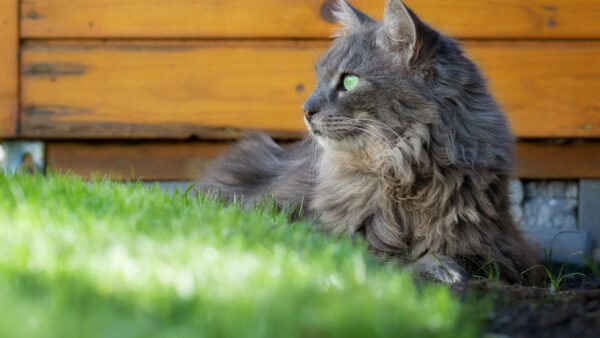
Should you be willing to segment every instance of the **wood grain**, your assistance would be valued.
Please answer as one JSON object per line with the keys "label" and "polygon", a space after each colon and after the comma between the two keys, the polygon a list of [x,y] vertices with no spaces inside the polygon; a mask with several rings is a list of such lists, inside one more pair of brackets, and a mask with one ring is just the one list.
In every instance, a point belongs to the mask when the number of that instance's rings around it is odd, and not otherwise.
{"label": "wood grain", "polygon": [[13,0],[0,0],[0,103],[0,138],[15,137],[17,133],[18,105],[18,44],[19,40],[18,27],[18,2]]}
{"label": "wood grain", "polygon": [[466,43],[467,54],[483,69],[485,77],[489,79],[491,89],[510,117],[511,123],[517,136],[523,138],[578,137],[600,137],[600,96],[598,92],[600,85],[600,42],[474,42]]}
{"label": "wood grain", "polygon": [[596,24],[600,15],[600,0],[462,0],[458,1],[438,0],[404,0],[407,4],[412,7],[422,19],[437,29],[452,36],[463,38],[525,38],[532,39],[561,38],[565,39],[574,38],[600,38],[600,27]]}
{"label": "wood grain", "polygon": [[516,175],[521,178],[544,179],[568,179],[591,178],[600,178],[600,142],[586,142],[579,141],[571,143],[561,144],[527,142],[522,142],[518,143],[516,154],[516,158],[517,168]]}
{"label": "wood grain", "polygon": [[[140,178],[146,180],[195,180],[202,175],[216,156],[229,147],[232,143],[184,142],[92,143],[50,142],[47,145],[47,162],[49,167],[64,172],[71,172],[89,179],[94,173],[101,177],[108,176],[117,179]],[[518,142],[516,154],[517,169],[515,175],[521,178],[552,179],[600,178],[600,142],[578,142],[566,144],[558,144],[523,142]]]}
{"label": "wood grain", "polygon": [[[160,37],[164,38],[183,37],[287,37],[326,37],[332,34],[335,25],[323,19],[321,15],[321,9],[326,0],[233,0],[227,1],[147,0],[116,1],[112,0],[31,0],[22,3],[22,37]],[[373,9],[375,1],[362,1],[378,13],[381,2]]]}
{"label": "wood grain", "polygon": [[87,178],[97,175],[102,178],[106,176],[117,179],[172,180],[194,180],[200,177],[214,158],[228,147],[229,143],[212,143],[178,142],[156,143],[54,143],[47,143],[47,166],[52,170],[57,170],[63,173],[69,172]]}
{"label": "wood grain", "polygon": [[[324,4],[331,2],[324,0],[232,0],[226,1],[152,0],[132,0],[126,1],[104,0],[29,0],[22,2],[22,36],[28,38],[51,38],[150,37],[172,38],[207,37],[241,37],[280,38],[300,37],[307,38],[322,38],[330,36],[335,25],[327,22],[322,14]],[[596,24],[600,13],[600,0],[463,0],[459,1],[437,0],[406,0],[407,4],[423,19],[432,25],[453,36],[464,38],[600,38],[600,26]],[[375,18],[380,18],[385,0],[352,0],[351,3]]]}
{"label": "wood grain", "polygon": [[[32,42],[25,45],[22,58],[22,106],[21,131],[25,137],[54,138],[187,138],[191,136],[210,139],[234,138],[240,129],[264,129],[279,137],[298,137],[304,130],[300,108],[315,84],[312,65],[327,43],[316,41],[258,41],[70,41]],[[499,42],[468,42],[465,46],[469,55],[479,62],[490,81],[492,89],[507,112],[517,136],[523,138],[546,138],[550,137],[591,138],[600,136],[600,96],[596,93],[600,85],[600,42]]]}
{"label": "wood grain", "polygon": [[192,136],[207,138],[235,137],[239,129],[263,129],[279,135],[298,136],[304,129],[301,106],[315,82],[312,65],[325,45],[323,42],[279,42],[275,41],[235,42],[128,42],[45,44],[29,44],[23,51],[22,123],[23,133],[29,137],[90,138],[186,138]]}

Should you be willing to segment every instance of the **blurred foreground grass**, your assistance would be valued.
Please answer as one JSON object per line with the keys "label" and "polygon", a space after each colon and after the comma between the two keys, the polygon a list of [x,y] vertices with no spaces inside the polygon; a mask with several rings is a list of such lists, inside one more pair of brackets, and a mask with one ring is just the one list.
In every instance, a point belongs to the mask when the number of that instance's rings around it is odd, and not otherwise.
{"label": "blurred foreground grass", "polygon": [[482,313],[475,316],[475,307],[459,303],[444,286],[424,284],[415,287],[409,275],[394,266],[378,264],[366,252],[364,244],[327,236],[302,222],[290,224],[286,215],[268,207],[243,210],[237,205],[225,205],[203,196],[169,195],[157,187],[145,188],[138,184],[127,185],[106,181],[84,182],[74,177],[8,176],[0,173],[0,337],[232,337],[418,336],[470,337],[479,335]]}

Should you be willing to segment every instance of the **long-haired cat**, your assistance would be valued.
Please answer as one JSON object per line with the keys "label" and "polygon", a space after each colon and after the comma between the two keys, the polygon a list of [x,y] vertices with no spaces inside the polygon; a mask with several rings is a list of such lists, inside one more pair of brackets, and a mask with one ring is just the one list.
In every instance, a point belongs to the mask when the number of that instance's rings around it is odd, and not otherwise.
{"label": "long-haired cat", "polygon": [[461,281],[482,268],[500,272],[500,278],[512,282],[526,282],[529,277],[521,273],[535,264],[532,254],[516,228],[509,212],[508,188],[511,165],[513,138],[504,115],[493,98],[476,66],[464,56],[458,44],[425,24],[399,0],[388,0],[382,22],[375,21],[346,2],[340,1],[334,15],[343,28],[316,65],[317,86],[302,107],[310,135],[303,141],[283,149],[263,134],[252,135],[219,160],[203,183],[204,189],[217,190],[229,197],[239,196],[249,205],[266,193],[273,195],[280,206],[302,207],[306,214],[318,215],[318,225],[331,233],[364,236],[375,255],[404,262],[421,275],[447,282]]}

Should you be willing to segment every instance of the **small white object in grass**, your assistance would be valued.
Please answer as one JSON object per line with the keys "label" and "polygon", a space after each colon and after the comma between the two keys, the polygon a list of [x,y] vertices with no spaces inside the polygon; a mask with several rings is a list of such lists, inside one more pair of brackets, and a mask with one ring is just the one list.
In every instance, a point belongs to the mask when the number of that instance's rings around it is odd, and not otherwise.
{"label": "small white object in grass", "polygon": [[4,162],[5,157],[5,153],[4,148],[2,144],[0,144],[0,163]]}

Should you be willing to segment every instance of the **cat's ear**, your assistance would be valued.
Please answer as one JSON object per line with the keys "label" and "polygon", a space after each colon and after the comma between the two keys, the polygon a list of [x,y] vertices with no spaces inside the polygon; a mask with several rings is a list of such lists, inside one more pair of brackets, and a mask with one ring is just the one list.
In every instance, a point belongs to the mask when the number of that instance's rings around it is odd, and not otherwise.
{"label": "cat's ear", "polygon": [[391,50],[401,52],[407,61],[413,59],[418,52],[417,43],[418,43],[417,28],[415,20],[418,20],[410,10],[405,6],[401,0],[388,0],[384,12],[382,30],[380,35],[381,42]]}
{"label": "cat's ear", "polygon": [[338,0],[335,6],[332,11],[335,21],[342,25],[342,31],[338,33],[344,34],[344,32],[349,31],[355,30],[366,24],[376,22],[372,19],[369,16],[352,6],[351,4],[344,0]]}

